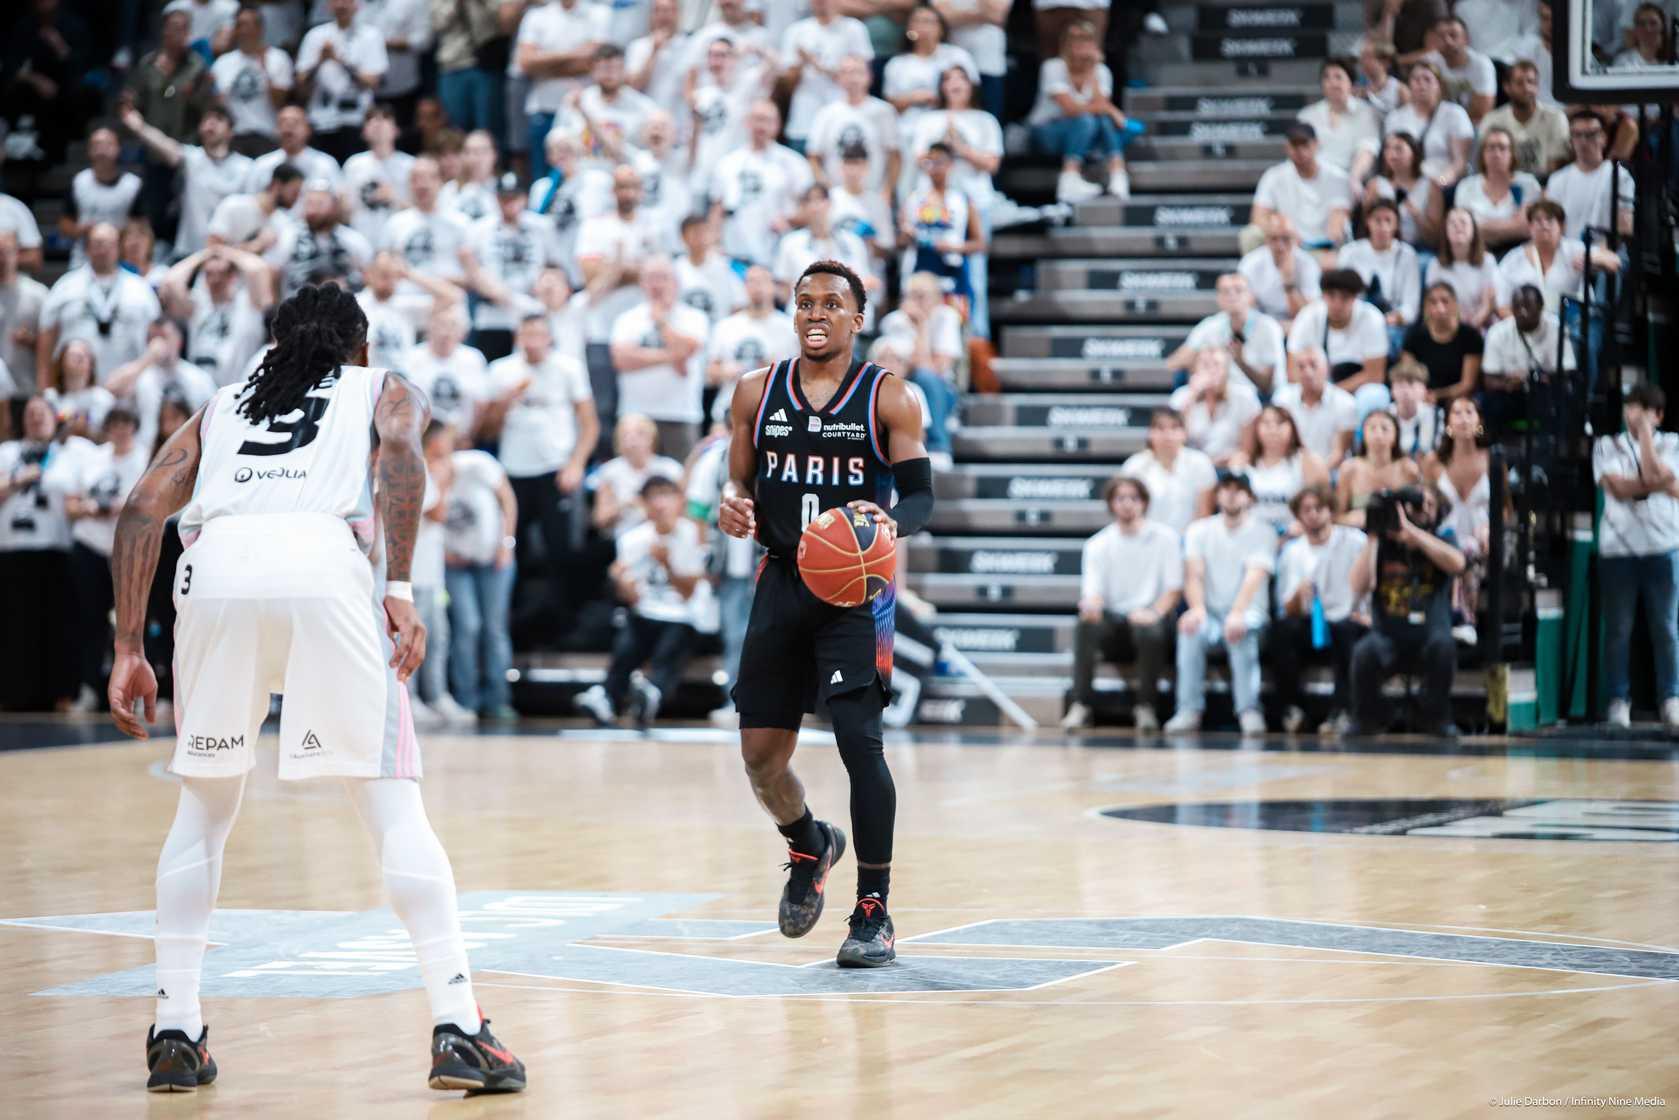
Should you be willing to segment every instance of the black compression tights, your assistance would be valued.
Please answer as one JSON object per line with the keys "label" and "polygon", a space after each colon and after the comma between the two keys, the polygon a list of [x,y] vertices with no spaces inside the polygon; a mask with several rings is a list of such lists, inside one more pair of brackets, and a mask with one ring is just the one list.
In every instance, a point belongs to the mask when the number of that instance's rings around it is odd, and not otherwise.
{"label": "black compression tights", "polygon": [[883,752],[882,699],[878,688],[870,687],[833,697],[828,704],[839,753],[850,778],[851,798],[850,806],[857,861],[863,865],[887,865],[891,862],[896,808],[895,786]]}

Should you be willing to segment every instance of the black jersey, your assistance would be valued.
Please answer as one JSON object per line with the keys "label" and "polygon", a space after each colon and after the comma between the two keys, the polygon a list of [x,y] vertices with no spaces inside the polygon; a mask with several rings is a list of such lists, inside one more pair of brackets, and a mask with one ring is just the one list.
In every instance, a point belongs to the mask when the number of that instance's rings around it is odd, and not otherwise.
{"label": "black jersey", "polygon": [[860,499],[885,506],[894,479],[887,455],[887,438],[876,416],[879,391],[888,371],[872,363],[854,361],[831,401],[821,409],[811,408],[798,384],[798,359],[782,361],[770,369],[752,433],[758,460],[754,495],[758,539],[775,557],[794,558],[802,530],[823,511]]}

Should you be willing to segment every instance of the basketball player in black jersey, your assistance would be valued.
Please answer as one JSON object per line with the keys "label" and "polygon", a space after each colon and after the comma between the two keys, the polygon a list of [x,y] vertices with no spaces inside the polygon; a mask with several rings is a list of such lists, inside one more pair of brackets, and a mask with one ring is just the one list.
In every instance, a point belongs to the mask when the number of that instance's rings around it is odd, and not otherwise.
{"label": "basketball player in black jersey", "polygon": [[[720,507],[720,527],[735,538],[755,535],[770,553],[759,574],[733,695],[740,719],[743,758],[755,794],[787,840],[789,877],[779,906],[779,929],[790,938],[809,933],[822,911],[829,871],[846,850],[843,830],[813,817],[790,763],[803,714],[826,707],[851,785],[851,818],[856,840],[858,898],[837,962],[842,966],[879,967],[895,960],[894,929],[886,908],[896,803],[893,779],[884,759],[882,715],[890,687],[894,598],[890,587],[861,607],[839,608],[820,601],[806,588],[796,569],[796,550],[803,528],[824,510],[842,505],[865,514],[894,539],[926,526],[934,501],[919,404],[899,376],[853,358],[853,337],[862,327],[866,297],[861,280],[845,264],[825,259],[809,266],[794,286],[793,310],[801,357],[743,376],[731,403],[730,477]],[[895,485],[900,501],[890,510],[882,509]]]}

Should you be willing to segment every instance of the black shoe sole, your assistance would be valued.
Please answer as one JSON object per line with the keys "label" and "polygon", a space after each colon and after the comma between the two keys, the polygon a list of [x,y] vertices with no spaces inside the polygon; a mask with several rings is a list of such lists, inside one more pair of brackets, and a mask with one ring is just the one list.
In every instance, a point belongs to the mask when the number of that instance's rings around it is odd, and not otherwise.
{"label": "black shoe sole", "polygon": [[879,968],[888,966],[896,962],[895,950],[891,956],[881,960],[859,959],[846,959],[836,958],[836,966],[842,968]]}
{"label": "black shoe sole", "polygon": [[[824,822],[822,826],[829,832],[833,853],[826,872],[831,875],[832,871],[846,851],[847,841],[845,833],[838,827]],[[818,924],[825,905],[826,896],[825,891],[826,881],[824,881],[824,891],[818,894],[815,912],[808,926],[797,932],[790,932],[781,925],[778,907],[778,927],[784,937],[795,939],[805,936]]]}

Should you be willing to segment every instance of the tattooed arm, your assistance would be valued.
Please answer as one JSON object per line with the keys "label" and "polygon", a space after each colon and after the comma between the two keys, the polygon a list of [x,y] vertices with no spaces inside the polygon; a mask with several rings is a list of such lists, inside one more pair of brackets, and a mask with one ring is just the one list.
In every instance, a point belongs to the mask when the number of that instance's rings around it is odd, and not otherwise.
{"label": "tattooed arm", "polygon": [[180,510],[191,497],[201,457],[200,428],[204,409],[200,410],[167,441],[127,499],[116,526],[111,565],[116,611],[115,657],[108,688],[108,701],[116,724],[126,734],[139,739],[148,738],[146,728],[133,711],[136,700],[143,702],[146,722],[154,720],[157,689],[156,678],[144,655],[143,640],[147,604],[158,560],[159,546],[168,518]]}
{"label": "tattooed arm", "polygon": [[[378,441],[376,504],[385,539],[387,581],[409,582],[415,541],[421,518],[427,475],[421,440],[431,414],[425,395],[398,373],[388,372],[375,413],[375,431]],[[396,647],[390,664],[397,669],[399,680],[406,681],[425,659],[426,632],[412,601],[385,597],[388,630]]]}

